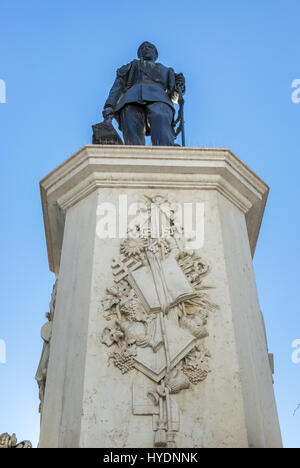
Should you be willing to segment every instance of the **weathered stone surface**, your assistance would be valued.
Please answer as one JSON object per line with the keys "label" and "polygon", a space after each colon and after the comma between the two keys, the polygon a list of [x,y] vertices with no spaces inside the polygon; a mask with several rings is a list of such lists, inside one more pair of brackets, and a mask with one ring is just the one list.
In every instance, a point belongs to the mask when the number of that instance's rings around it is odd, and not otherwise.
{"label": "weathered stone surface", "polygon": [[[199,254],[212,266],[206,283],[214,287],[209,293],[213,303],[220,305],[220,310],[210,312],[205,329],[198,334],[210,354],[209,363],[210,371],[205,380],[172,396],[172,424],[176,432],[180,411],[180,429],[176,434],[177,447],[281,447],[281,439],[273,391],[265,334],[257,297],[252,261],[268,191],[268,187],[228,150],[205,150],[193,148],[114,147],[86,146],[40,182],[41,186],[50,268],[59,276],[41,428],[40,447],[153,447],[153,430],[157,429],[158,413],[142,391],[132,393],[132,388],[147,389],[153,382],[137,368],[123,374],[113,365],[108,366],[107,345],[101,340],[101,333],[109,324],[103,312],[103,301],[115,278],[111,268],[111,261],[120,254],[120,242],[118,238],[104,239],[97,236],[98,208],[100,203],[109,202],[118,206],[120,193],[128,195],[128,203],[138,203],[144,195],[151,199],[159,194],[173,200],[204,203],[205,210],[204,219],[205,240]],[[185,332],[190,333],[194,326],[187,322]],[[104,338],[109,343],[109,335]]]}

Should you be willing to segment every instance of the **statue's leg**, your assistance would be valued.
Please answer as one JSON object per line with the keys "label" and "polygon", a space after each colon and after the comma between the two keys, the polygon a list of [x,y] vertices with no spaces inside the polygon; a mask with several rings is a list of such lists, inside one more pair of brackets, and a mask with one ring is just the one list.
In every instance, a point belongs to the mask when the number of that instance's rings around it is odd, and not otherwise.
{"label": "statue's leg", "polygon": [[120,112],[120,117],[121,129],[123,134],[124,140],[125,145],[145,145],[145,139],[146,123],[145,110],[143,106],[131,104],[127,104]]}
{"label": "statue's leg", "polygon": [[161,102],[156,102],[147,104],[147,116],[150,128],[151,137],[152,145],[165,146],[174,146],[174,133],[172,125],[173,115],[173,111],[169,105]]}

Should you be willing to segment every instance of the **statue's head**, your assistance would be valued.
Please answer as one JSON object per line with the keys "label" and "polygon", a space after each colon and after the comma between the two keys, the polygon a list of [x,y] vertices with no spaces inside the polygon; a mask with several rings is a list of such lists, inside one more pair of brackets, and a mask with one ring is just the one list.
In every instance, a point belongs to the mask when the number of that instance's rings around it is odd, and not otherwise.
{"label": "statue's head", "polygon": [[138,58],[145,60],[156,61],[158,57],[158,53],[157,49],[154,45],[149,42],[145,41],[139,47],[137,53]]}

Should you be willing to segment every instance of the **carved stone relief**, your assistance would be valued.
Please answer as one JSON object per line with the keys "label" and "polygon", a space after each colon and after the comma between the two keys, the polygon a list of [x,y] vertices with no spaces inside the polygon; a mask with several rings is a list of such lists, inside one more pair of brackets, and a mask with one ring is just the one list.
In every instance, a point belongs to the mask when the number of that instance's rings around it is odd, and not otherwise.
{"label": "carved stone relief", "polygon": [[49,359],[50,348],[50,344],[52,332],[52,328],[55,309],[56,298],[57,288],[57,280],[53,287],[51,296],[51,300],[49,306],[50,312],[46,313],[46,317],[48,320],[43,326],[41,330],[41,336],[43,340],[43,347],[41,356],[37,371],[35,377],[38,384],[39,390],[39,400],[40,398],[39,412],[42,413],[47,374],[48,363]]}
{"label": "carved stone relief", "polygon": [[30,441],[26,440],[23,441],[18,443],[17,440],[16,435],[14,432],[11,436],[7,433],[4,433],[0,434],[0,448],[32,448],[32,445]]}
{"label": "carved stone relief", "polygon": [[[175,223],[175,211],[166,198],[159,196],[152,198],[146,197],[146,209],[143,214],[143,221],[131,228],[126,239],[120,244],[120,256],[112,260],[112,268],[114,283],[102,301],[104,314],[109,323],[102,332],[101,342],[112,349],[108,356],[108,362],[112,362],[123,374],[135,368],[152,380],[153,386],[133,384],[133,415],[146,414],[152,415],[155,447],[176,447],[175,437],[180,429],[180,410],[173,395],[190,388],[206,379],[208,375],[210,354],[203,343],[208,334],[206,327],[209,313],[219,308],[211,302],[207,290],[211,288],[203,283],[204,276],[209,275],[209,265],[194,251],[185,251],[183,229]],[[145,220],[152,224],[145,229]]]}

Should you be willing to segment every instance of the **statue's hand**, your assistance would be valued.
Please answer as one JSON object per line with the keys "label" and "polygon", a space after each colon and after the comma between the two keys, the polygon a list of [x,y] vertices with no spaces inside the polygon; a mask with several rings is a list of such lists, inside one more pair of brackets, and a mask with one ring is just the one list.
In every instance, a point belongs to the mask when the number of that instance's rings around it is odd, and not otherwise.
{"label": "statue's hand", "polygon": [[113,113],[114,115],[113,109],[112,107],[108,107],[104,109],[102,113],[104,120],[108,120],[113,118]]}
{"label": "statue's hand", "polygon": [[175,80],[176,90],[178,91],[180,87],[183,95],[185,92],[185,78],[183,74],[181,73],[177,73],[179,74],[175,74]]}

